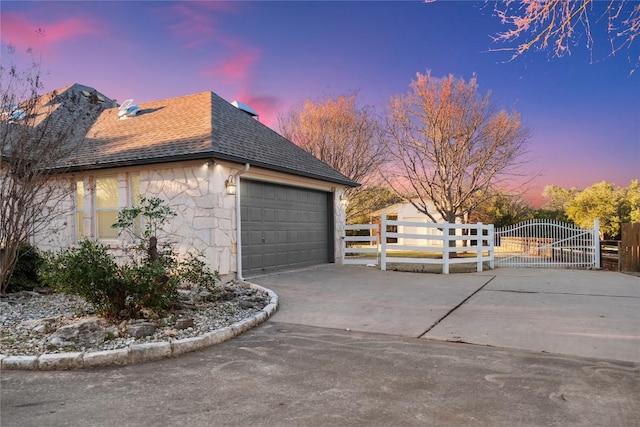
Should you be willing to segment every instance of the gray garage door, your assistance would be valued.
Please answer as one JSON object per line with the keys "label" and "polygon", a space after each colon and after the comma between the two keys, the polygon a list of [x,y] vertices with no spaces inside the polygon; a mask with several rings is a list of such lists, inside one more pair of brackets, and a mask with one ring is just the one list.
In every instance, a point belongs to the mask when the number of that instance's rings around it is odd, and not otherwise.
{"label": "gray garage door", "polygon": [[333,257],[333,227],[331,198],[327,192],[241,179],[241,227],[242,249],[242,273],[247,275],[300,267],[329,262]]}

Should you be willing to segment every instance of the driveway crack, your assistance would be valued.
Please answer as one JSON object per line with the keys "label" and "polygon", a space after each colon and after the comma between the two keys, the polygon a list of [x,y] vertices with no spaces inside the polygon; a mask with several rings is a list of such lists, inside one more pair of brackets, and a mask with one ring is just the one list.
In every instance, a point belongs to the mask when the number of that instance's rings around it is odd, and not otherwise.
{"label": "driveway crack", "polygon": [[450,310],[443,316],[435,322],[422,333],[416,337],[421,338],[429,332],[436,326],[469,300],[471,298],[486,287],[490,282],[496,278],[496,276],[492,276],[489,280],[480,287],[466,298]]}

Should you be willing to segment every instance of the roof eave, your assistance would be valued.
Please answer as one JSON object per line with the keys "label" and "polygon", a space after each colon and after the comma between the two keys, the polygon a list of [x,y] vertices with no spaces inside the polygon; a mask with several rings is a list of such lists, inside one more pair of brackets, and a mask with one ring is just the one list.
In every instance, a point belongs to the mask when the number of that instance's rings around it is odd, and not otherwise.
{"label": "roof eave", "polygon": [[133,166],[140,166],[164,163],[170,163],[184,161],[217,159],[240,164],[244,164],[249,163],[253,166],[271,170],[338,184],[350,187],[358,187],[362,184],[349,180],[345,180],[327,177],[311,173],[307,173],[260,162],[249,161],[240,157],[221,153],[207,151],[203,152],[152,158],[128,160],[104,163],[99,162],[91,164],[67,166],[53,169],[54,173],[69,173],[93,170],[109,169]]}

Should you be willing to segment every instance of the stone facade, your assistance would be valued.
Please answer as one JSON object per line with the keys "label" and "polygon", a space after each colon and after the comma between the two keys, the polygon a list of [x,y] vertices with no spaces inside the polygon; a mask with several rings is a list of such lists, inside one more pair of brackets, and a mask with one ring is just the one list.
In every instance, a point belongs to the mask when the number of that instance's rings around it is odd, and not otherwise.
{"label": "stone facade", "polygon": [[[82,172],[58,179],[58,184],[69,194],[51,215],[51,221],[48,228],[34,236],[33,243],[43,250],[56,250],[74,245],[79,240],[79,229],[83,230],[85,238],[93,239],[97,238],[96,199],[96,180],[107,177],[117,179],[117,204],[120,209],[131,205],[135,189],[131,179],[139,180],[139,193],[146,198],[158,197],[164,200],[176,214],[165,228],[165,234],[159,238],[175,242],[180,257],[190,253],[200,253],[208,264],[222,274],[236,272],[237,236],[236,203],[239,197],[226,194],[225,179],[242,172],[242,177],[316,189],[333,193],[334,207],[335,240],[334,244],[336,261],[342,260],[340,238],[343,232],[345,214],[340,199],[344,188],[322,181],[250,167],[246,172],[239,164],[213,162],[204,160]],[[129,236],[122,235],[117,238],[98,240],[109,247],[118,255],[122,254],[122,248],[133,243]],[[82,182],[83,194],[82,203],[78,203],[79,195],[75,188],[77,182]]]}

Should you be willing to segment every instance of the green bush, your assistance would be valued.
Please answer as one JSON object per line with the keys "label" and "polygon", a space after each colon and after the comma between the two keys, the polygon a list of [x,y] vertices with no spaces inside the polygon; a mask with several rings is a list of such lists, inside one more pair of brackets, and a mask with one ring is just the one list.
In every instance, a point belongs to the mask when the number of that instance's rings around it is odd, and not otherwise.
{"label": "green bush", "polygon": [[190,253],[189,252],[186,259],[181,261],[178,266],[178,273],[180,276],[182,282],[194,286],[207,290],[211,292],[215,291],[217,283],[221,280],[218,271],[213,271],[198,257]]}
{"label": "green bush", "polygon": [[[134,250],[129,252],[129,260],[118,265],[105,246],[86,240],[81,242],[79,247],[65,250],[57,254],[48,254],[40,270],[41,281],[53,287],[59,291],[80,296],[93,304],[98,314],[112,318],[136,316],[144,310],[159,312],[170,308],[178,302],[178,286],[183,283],[210,291],[216,297],[219,293],[215,289],[219,279],[218,271],[211,271],[201,259],[191,254],[184,260],[180,261],[169,243],[159,245],[157,235],[166,221],[176,215],[159,199],[142,199],[139,207],[124,209],[119,213],[118,222],[114,226],[122,231],[127,230],[135,238],[139,240],[139,244]],[[134,233],[137,216],[143,216],[145,228],[141,233]]]}
{"label": "green bush", "polygon": [[8,282],[7,292],[9,293],[24,290],[30,290],[39,285],[38,273],[38,268],[42,262],[42,258],[37,248],[27,243],[20,246],[16,265]]}
{"label": "green bush", "polygon": [[108,252],[107,247],[87,240],[81,241],[79,247],[67,249],[57,254],[46,254],[44,261],[40,269],[40,279],[42,283],[51,286],[58,291],[79,296],[85,299],[93,305],[98,313],[107,317],[118,317],[121,311],[126,308],[127,289],[120,273],[119,268],[112,256]]}
{"label": "green bush", "polygon": [[155,311],[162,311],[169,308],[177,302],[179,278],[160,261],[153,261],[143,260],[138,262],[133,262],[126,264],[121,267],[121,272],[123,280],[127,290],[127,295],[129,299],[131,308],[135,313],[143,309],[149,309]]}

